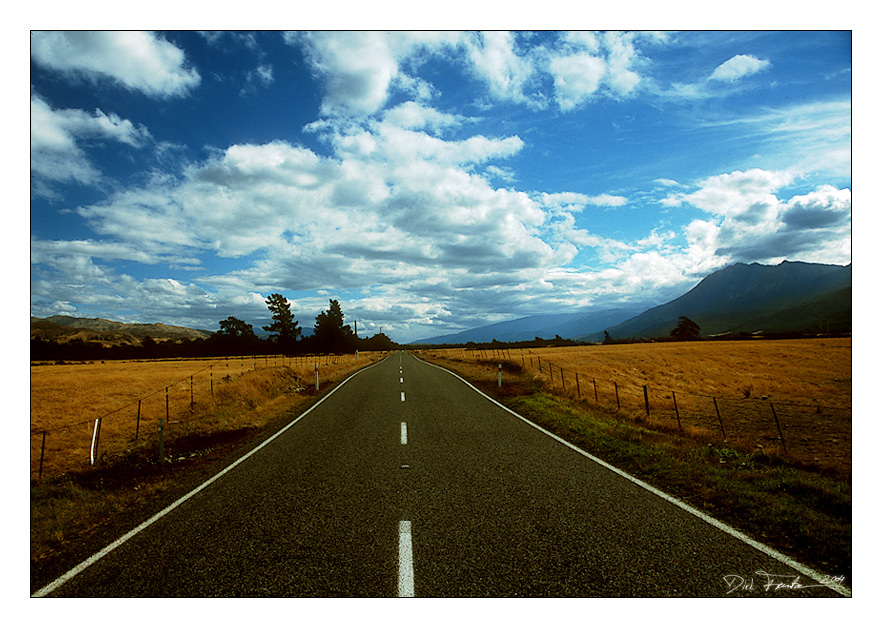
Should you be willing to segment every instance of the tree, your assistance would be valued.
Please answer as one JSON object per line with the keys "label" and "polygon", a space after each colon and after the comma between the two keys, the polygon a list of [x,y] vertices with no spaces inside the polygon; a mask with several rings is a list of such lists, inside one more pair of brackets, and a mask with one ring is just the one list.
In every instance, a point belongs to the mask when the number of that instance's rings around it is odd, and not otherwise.
{"label": "tree", "polygon": [[250,353],[256,353],[260,348],[262,342],[256,336],[251,325],[241,320],[231,316],[224,320],[219,322],[219,330],[212,335],[211,345],[218,354],[237,355],[244,355]]}
{"label": "tree", "polygon": [[219,322],[220,329],[218,333],[223,336],[240,337],[247,337],[254,336],[253,326],[241,320],[231,316],[224,320]]}
{"label": "tree", "polygon": [[290,305],[285,297],[277,293],[272,293],[266,301],[266,303],[272,315],[273,323],[268,326],[262,326],[265,331],[276,334],[273,338],[279,345],[282,350],[286,351],[292,348],[301,332],[299,326],[299,322],[295,320],[290,310]]}
{"label": "tree", "polygon": [[369,338],[361,339],[358,341],[358,345],[361,350],[368,351],[389,351],[394,349],[396,345],[386,334],[378,333]]}
{"label": "tree", "polygon": [[700,328],[698,324],[684,316],[680,316],[676,326],[670,333],[671,337],[677,340],[694,340],[699,338],[700,334]]}
{"label": "tree", "polygon": [[315,345],[319,351],[336,352],[347,352],[354,351],[356,343],[355,335],[349,325],[344,325],[344,315],[338,301],[330,299],[328,310],[322,312],[316,316],[314,330],[314,339]]}

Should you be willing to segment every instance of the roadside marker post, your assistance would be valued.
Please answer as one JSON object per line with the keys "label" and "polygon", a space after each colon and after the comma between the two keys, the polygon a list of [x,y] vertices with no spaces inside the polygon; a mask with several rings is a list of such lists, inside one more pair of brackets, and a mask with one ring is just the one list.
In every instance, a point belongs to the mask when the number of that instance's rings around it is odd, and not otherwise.
{"label": "roadside marker post", "polygon": [[501,388],[502,384],[502,366],[500,362],[498,365],[498,387]]}
{"label": "roadside marker post", "polygon": [[315,390],[318,391],[319,389],[319,375],[318,366],[317,362],[314,363],[315,373]]}

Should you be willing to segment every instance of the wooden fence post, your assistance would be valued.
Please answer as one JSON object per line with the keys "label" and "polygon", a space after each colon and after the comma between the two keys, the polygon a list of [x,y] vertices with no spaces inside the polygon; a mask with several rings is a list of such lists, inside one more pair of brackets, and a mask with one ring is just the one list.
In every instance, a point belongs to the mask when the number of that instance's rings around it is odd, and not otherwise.
{"label": "wooden fence post", "polygon": [[595,403],[599,403],[598,391],[597,389],[596,378],[592,378],[595,396]]}
{"label": "wooden fence post", "polygon": [[786,444],[783,435],[778,417],[773,405],[770,401],[770,405],[776,424],[777,428],[785,454],[787,451]]}
{"label": "wooden fence post", "polygon": [[678,430],[681,435],[682,433],[682,428],[681,423],[676,397],[675,391],[672,391],[672,395],[676,416],[678,424]]}
{"label": "wooden fence post", "polygon": [[713,397],[713,400],[716,412],[721,429],[723,436],[725,442],[726,439],[726,435],[721,416],[718,406],[716,397]]}
{"label": "wooden fence post", "polygon": [[136,421],[136,431],[135,435],[134,440],[137,441],[139,434],[139,427],[141,415],[141,405],[142,401],[140,398],[138,401],[138,407]]}
{"label": "wooden fence post", "polygon": [[42,434],[42,439],[40,459],[38,475],[38,479],[42,477],[43,464],[44,460],[45,445],[46,439],[46,431],[44,430]]}
{"label": "wooden fence post", "polygon": [[577,399],[581,399],[580,387],[579,378],[579,373],[577,372],[575,373],[577,392]]}
{"label": "wooden fence post", "polygon": [[[164,437],[165,426],[161,413],[158,420],[159,424],[159,464],[163,466],[165,455]],[[165,390],[166,394],[166,407],[165,422],[167,423],[169,416],[169,399],[168,386]]]}
{"label": "wooden fence post", "polygon": [[564,370],[561,366],[560,368],[561,374],[561,383],[563,392],[566,392],[566,386],[565,381]]}
{"label": "wooden fence post", "polygon": [[651,416],[650,415],[650,410],[648,394],[648,387],[647,385],[643,385],[643,389],[645,405],[646,413],[647,417]]}

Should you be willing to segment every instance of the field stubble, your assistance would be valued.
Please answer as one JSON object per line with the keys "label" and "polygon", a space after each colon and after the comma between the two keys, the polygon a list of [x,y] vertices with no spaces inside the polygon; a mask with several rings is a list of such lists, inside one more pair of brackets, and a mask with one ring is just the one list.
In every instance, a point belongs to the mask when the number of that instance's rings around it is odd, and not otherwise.
{"label": "field stubble", "polygon": [[537,382],[556,394],[579,400],[584,404],[662,429],[701,439],[721,441],[747,449],[786,455],[801,462],[851,472],[851,338],[812,339],[657,343],[535,348],[522,350],[472,350],[450,349],[431,351],[432,356],[465,362],[505,362],[531,373]]}
{"label": "field stubble", "polygon": [[[314,392],[316,362],[319,369],[320,386],[325,386],[382,355],[362,352],[357,361],[354,355],[293,357],[271,356],[215,358],[208,360],[115,361],[83,363],[37,364],[31,365],[31,477],[49,477],[89,467],[96,420],[101,419],[97,448],[99,465],[135,451],[158,453],[160,420],[164,425],[164,440],[168,447],[185,437],[263,426],[270,417]],[[166,455],[186,455],[170,448]]]}

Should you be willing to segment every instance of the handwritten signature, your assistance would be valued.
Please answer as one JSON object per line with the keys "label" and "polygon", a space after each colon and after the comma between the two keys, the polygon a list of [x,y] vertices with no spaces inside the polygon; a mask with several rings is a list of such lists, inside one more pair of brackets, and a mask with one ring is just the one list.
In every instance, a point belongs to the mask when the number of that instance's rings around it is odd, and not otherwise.
{"label": "handwritten signature", "polygon": [[803,584],[800,580],[801,575],[770,574],[764,571],[758,571],[754,574],[759,578],[748,577],[732,574],[723,577],[725,584],[728,588],[727,595],[737,591],[752,591],[761,589],[767,592],[776,592],[782,590],[797,590],[821,587],[837,584],[843,584],[845,576],[824,576],[819,579],[817,584]]}

